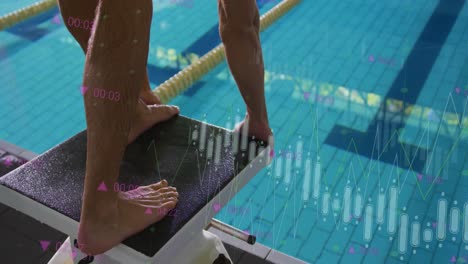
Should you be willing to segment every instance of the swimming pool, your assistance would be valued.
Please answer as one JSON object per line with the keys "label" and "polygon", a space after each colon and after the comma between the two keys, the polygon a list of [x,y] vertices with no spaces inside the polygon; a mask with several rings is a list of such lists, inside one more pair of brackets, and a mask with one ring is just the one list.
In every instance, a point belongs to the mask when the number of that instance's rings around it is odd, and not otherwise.
{"label": "swimming pool", "polygon": [[[468,254],[468,210],[467,206],[468,176],[467,148],[468,38],[468,8],[464,1],[383,1],[366,0],[336,1],[303,1],[261,34],[266,70],[266,94],[270,120],[275,136],[275,155],[272,164],[260,173],[226,206],[219,211],[217,218],[255,235],[261,243],[310,263],[462,263]],[[61,22],[56,19],[55,9],[0,33],[0,85],[2,92],[0,99],[0,138],[39,154],[85,128],[83,105],[79,91],[84,61],[82,53]],[[213,1],[200,0],[187,7],[155,1],[149,62],[150,83],[157,85],[218,44],[216,6]],[[223,62],[194,86],[170,102],[180,106],[182,114],[232,129],[232,120],[244,115],[245,109],[232,77]],[[262,14],[278,2],[261,1]]]}

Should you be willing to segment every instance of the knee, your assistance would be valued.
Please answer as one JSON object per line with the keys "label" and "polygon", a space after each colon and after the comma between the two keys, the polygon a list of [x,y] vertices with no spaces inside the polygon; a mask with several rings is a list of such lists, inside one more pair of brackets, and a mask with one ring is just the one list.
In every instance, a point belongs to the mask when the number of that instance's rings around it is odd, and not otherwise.
{"label": "knee", "polygon": [[253,31],[254,29],[253,25],[244,25],[232,24],[229,24],[225,25],[220,25],[219,30],[220,37],[223,42],[227,41],[232,38],[236,38],[244,36],[249,35],[249,33]]}
{"label": "knee", "polygon": [[259,33],[260,22],[258,9],[256,5],[254,0],[245,0],[236,2],[231,0],[221,0],[219,6],[219,15],[220,19],[219,28],[219,33],[221,38],[223,42],[232,38],[245,37],[254,34],[254,35]]}

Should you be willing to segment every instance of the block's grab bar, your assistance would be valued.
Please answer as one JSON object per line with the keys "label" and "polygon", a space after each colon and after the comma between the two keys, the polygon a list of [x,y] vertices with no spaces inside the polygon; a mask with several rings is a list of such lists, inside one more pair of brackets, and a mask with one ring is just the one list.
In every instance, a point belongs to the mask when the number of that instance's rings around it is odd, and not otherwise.
{"label": "block's grab bar", "polygon": [[211,227],[215,228],[227,234],[235,237],[246,242],[251,245],[255,244],[256,240],[256,236],[246,233],[232,226],[215,219],[212,219],[210,223],[208,225],[206,229],[208,229]]}

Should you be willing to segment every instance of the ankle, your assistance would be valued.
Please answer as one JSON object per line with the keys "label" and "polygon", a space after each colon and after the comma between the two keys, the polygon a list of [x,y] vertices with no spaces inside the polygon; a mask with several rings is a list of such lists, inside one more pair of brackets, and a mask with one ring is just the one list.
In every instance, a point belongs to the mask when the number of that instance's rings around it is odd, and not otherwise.
{"label": "ankle", "polygon": [[82,214],[83,218],[85,218],[94,222],[105,222],[111,216],[118,213],[118,199],[117,195],[99,196],[93,195],[95,196],[88,196],[84,199],[83,203]]}
{"label": "ankle", "polygon": [[247,111],[245,119],[248,120],[249,120],[249,125],[251,124],[257,126],[261,126],[269,128],[268,116],[267,116],[266,112],[262,113],[254,113],[249,109],[247,109]]}
{"label": "ankle", "polygon": [[250,128],[257,130],[266,131],[266,130],[270,131],[270,129],[268,119],[267,117],[255,116],[254,116],[247,114],[245,119],[248,123]]}

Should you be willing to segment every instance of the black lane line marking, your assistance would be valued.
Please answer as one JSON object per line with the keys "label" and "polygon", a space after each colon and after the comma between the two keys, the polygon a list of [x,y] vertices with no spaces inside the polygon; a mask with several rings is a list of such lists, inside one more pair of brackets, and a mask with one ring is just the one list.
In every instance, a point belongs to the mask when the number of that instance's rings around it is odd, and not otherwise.
{"label": "black lane line marking", "polygon": [[[372,159],[373,142],[376,137],[377,129],[378,124],[380,136],[384,129],[389,129],[389,138],[394,135],[392,139],[397,141],[395,132],[399,130],[405,126],[404,118],[388,118],[389,113],[386,108],[387,99],[394,99],[403,101],[406,104],[414,104],[418,97],[438,55],[450,32],[459,14],[463,7],[465,0],[440,0],[424,29],[417,40],[403,67],[396,78],[381,104],[378,112],[369,126],[368,130],[364,132],[357,131],[337,124],[328,135],[324,143],[347,151],[348,146],[353,139],[356,142],[358,154],[366,157]],[[399,142],[391,142],[387,147],[385,152],[381,153],[379,160],[389,164],[393,164],[396,155],[398,154],[398,164],[399,168],[410,169],[409,161],[415,160],[411,166],[412,171],[422,172],[425,164],[425,162],[413,157],[418,154],[416,146]],[[405,87],[409,88],[405,94],[400,89]],[[427,156],[427,149],[423,149],[419,148],[419,151],[425,151]],[[388,142],[381,142],[384,146]]]}

